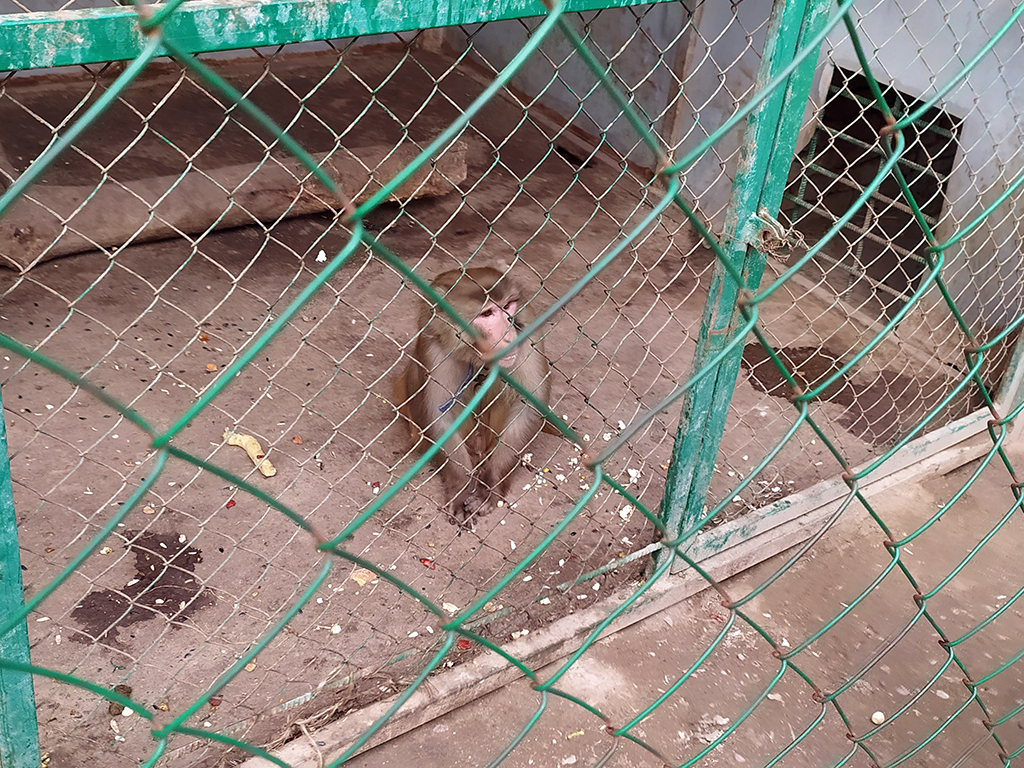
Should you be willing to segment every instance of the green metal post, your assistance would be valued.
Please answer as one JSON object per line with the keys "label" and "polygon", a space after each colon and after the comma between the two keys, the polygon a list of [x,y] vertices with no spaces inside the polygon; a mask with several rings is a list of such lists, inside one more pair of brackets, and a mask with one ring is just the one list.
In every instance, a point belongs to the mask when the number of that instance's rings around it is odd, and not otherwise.
{"label": "green metal post", "polygon": [[[41,764],[32,674],[0,667],[0,768],[38,768]],[[2,417],[2,403],[0,403],[0,617],[23,607],[23,590],[16,521],[6,434],[6,425]],[[30,663],[27,623],[23,622],[0,638],[0,660],[25,664]]]}
{"label": "green metal post", "polygon": [[[752,247],[764,225],[755,215],[762,209],[777,216],[818,58],[812,54],[791,74],[785,87],[778,87],[748,118],[722,239],[725,255],[744,277],[744,286],[738,286],[721,264],[717,262],[700,330],[692,370],[697,371],[732,339],[739,320],[737,301],[741,288],[757,289],[765,267],[765,255]],[[680,533],[702,516],[742,356],[742,346],[721,361],[716,372],[703,378],[685,397],[661,510],[670,532]],[[826,24],[832,4],[827,0],[776,0],[768,27],[762,63],[757,78],[757,88],[762,88],[793,59],[802,42],[810,39]]]}

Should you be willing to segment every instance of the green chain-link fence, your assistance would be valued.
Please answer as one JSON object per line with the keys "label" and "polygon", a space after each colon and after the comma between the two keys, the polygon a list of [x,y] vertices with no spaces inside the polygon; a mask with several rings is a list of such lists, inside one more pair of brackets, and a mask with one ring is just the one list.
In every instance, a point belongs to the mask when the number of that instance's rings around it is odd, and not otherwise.
{"label": "green chain-link fence", "polygon": [[[752,726],[772,735],[748,761],[762,765],[1013,764],[1019,750],[1021,636],[1001,624],[1016,614],[1020,578],[990,583],[969,622],[947,618],[961,576],[1021,515],[1015,502],[976,537],[955,540],[959,561],[939,577],[911,557],[915,542],[935,533],[984,468],[998,469],[1021,498],[1006,445],[1019,406],[1017,345],[1024,301],[1017,192],[1021,183],[1021,12],[1010,3],[876,2],[596,3],[453,5],[175,2],[152,6],[44,8],[11,0],[0,6],[0,211],[2,391],[11,483],[0,512],[0,765],[180,765],[289,764],[269,752],[356,709],[373,716],[342,740],[319,744],[325,765],[339,765],[409,713],[427,688],[461,701],[522,672],[542,699],[559,695],[602,718],[599,707],[558,685],[608,628],[711,584],[722,592],[721,628],[704,645],[674,649],[687,663],[633,718],[607,724],[614,746],[631,740],[669,765],[713,765]],[[392,387],[412,351],[418,295],[449,309],[428,283],[444,270],[496,264],[528,284],[537,316],[520,337],[543,338],[555,387],[548,416],[564,433],[539,435],[524,457],[505,507],[461,529],[450,522],[432,454],[412,447]],[[885,542],[869,580],[846,587],[797,640],[757,605],[813,555],[822,537],[843,515],[873,520]],[[643,723],[677,705],[743,626],[763,642],[758,689],[742,687],[741,705],[676,745],[648,740]],[[903,530],[882,514],[866,489],[951,448],[979,468],[915,528]],[[938,640],[941,658],[925,675],[899,677],[899,710],[867,726],[850,697],[888,668],[887,653]],[[902,579],[909,615],[880,617],[872,643],[853,642],[845,623],[867,611],[889,577]],[[772,576],[740,598],[718,581],[787,549]],[[955,668],[965,684],[954,706],[922,725],[923,702]],[[776,733],[767,711],[785,690],[810,706]],[[474,399],[514,381],[497,368],[477,383]],[[1000,649],[985,662],[962,649],[980,636]],[[227,437],[252,435],[251,458],[274,463],[270,477]],[[751,659],[739,653],[721,671],[750,680]],[[949,732],[959,733],[955,758],[934,750]],[[501,762],[537,722],[535,716],[495,759]]]}

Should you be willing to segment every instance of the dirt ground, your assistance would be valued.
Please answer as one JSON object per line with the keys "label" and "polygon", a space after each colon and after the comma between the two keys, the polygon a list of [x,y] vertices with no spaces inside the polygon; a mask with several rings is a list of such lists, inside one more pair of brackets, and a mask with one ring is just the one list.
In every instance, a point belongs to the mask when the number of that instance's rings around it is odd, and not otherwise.
{"label": "dirt ground", "polygon": [[[269,506],[188,462],[172,458],[149,492],[96,553],[49,597],[29,622],[35,662],[106,686],[128,685],[134,701],[165,721],[214,686],[215,698],[188,722],[257,743],[274,742],[299,718],[336,715],[404,688],[436,647],[441,623],[408,593],[337,560],[325,584],[250,666],[224,685],[218,677],[273,626],[311,583],[326,561],[310,537]],[[0,276],[3,332],[95,382],[161,430],[169,429],[318,273],[349,237],[329,214],[72,256]],[[360,250],[216,399],[178,431],[173,445],[251,481],[333,537],[401,478],[416,458],[390,397],[415,329],[415,292],[385,263]],[[612,589],[637,583],[647,563],[643,558],[612,568],[578,586],[575,580],[651,543],[655,529],[605,486],[528,568],[498,593],[489,594],[563,519],[594,480],[572,444],[545,434],[535,442],[506,515],[491,515],[462,535],[445,517],[440,486],[429,470],[417,476],[346,541],[345,550],[379,565],[414,591],[454,614],[489,596],[478,631],[498,643],[595,603]],[[468,177],[457,192],[438,198],[382,206],[366,220],[386,245],[428,277],[462,264],[512,264],[546,306],[566,293],[594,262],[642,219],[653,194],[639,175],[601,159],[583,165],[559,152],[508,94],[490,104],[466,134]],[[590,443],[603,444],[685,382],[714,262],[677,215],[666,215],[585,288],[542,332],[554,375],[553,407]],[[60,377],[10,354],[0,364],[27,595],[37,594],[96,535],[155,468],[147,434]],[[312,151],[326,151],[344,127],[347,146],[401,140],[400,119],[418,142],[436,134],[482,89],[483,79],[469,66],[444,74],[450,62],[422,51],[388,77],[400,56],[377,51],[373,56],[347,55],[344,67],[330,75],[336,57],[302,57],[232,74],[282,124],[295,117],[296,95],[319,83],[290,133]],[[261,142],[190,81],[165,76],[139,86],[53,170],[46,183],[89,183],[104,168],[124,179],[175,172],[202,146],[201,162],[238,163],[259,157]],[[950,388],[949,372],[920,362],[921,351],[887,340],[856,370],[853,393],[813,405],[817,417],[852,463],[879,453]],[[41,739],[52,766],[134,766],[153,746],[139,717],[114,718],[92,693],[40,679],[36,683]],[[738,381],[710,498],[724,500],[788,431],[795,414],[751,351]],[[777,347],[819,351],[806,370],[833,371],[830,361],[851,354],[872,328],[805,283],[784,287],[760,308],[762,321]],[[78,108],[88,85],[32,88],[7,85],[0,107],[7,156],[24,167],[49,140],[43,126]],[[837,473],[840,467],[805,426],[726,513],[735,516]],[[654,511],[659,508],[679,407],[658,415],[603,467]],[[237,761],[197,739],[173,737],[167,764],[195,766]],[[228,427],[256,436],[279,471],[272,479],[259,476],[241,450],[223,444]],[[477,652],[459,648],[445,664],[465,663]],[[139,116],[162,103],[143,131]]]}

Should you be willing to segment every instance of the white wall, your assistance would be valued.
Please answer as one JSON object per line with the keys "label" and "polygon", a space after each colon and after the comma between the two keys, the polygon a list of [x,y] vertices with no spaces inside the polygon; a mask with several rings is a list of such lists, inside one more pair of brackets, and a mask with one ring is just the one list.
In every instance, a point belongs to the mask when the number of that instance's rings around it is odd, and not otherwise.
{"label": "white wall", "polygon": [[[749,100],[760,63],[772,0],[748,0],[738,3],[703,0],[608,10],[600,13],[569,16],[578,32],[583,28],[583,20],[592,20],[589,37],[607,54],[615,53],[612,63],[614,72],[651,119],[652,126],[674,159],[682,159]],[[573,116],[572,124],[593,136],[602,137],[631,162],[653,171],[655,166],[653,155],[637,143],[636,133],[618,114],[618,109],[601,90],[595,90],[593,77],[577,56],[570,56],[569,44],[556,31],[542,46],[540,55],[532,58],[514,79],[513,86],[564,117]],[[742,125],[731,131],[683,174],[686,195],[714,229],[721,226],[730,196],[742,134]],[[497,70],[506,65],[528,39],[527,29],[517,20],[473,28],[475,49]],[[532,30],[539,22],[533,18],[527,26]],[[644,34],[637,34],[637,16]]]}
{"label": "white wall", "polygon": [[[944,96],[937,106],[964,121],[960,140],[960,152],[947,189],[948,209],[936,231],[939,241],[944,242],[995,200],[1024,168],[1019,116],[1024,110],[1024,50],[1021,45],[1024,28],[1018,22],[960,85]],[[933,96],[937,88],[949,82],[1007,20],[1014,7],[1014,0],[993,0],[988,4],[960,3],[932,12],[924,6],[912,15],[890,0],[876,5],[858,24],[876,78],[893,83],[897,89],[924,101]],[[948,265],[943,272],[971,322],[997,328],[1024,310],[1024,271],[1021,266],[1022,231],[1018,213],[1014,215],[1015,199],[999,207],[979,230],[947,252]],[[845,28],[838,28],[830,41],[830,56],[837,65],[859,71],[860,67]],[[930,302],[937,303],[940,297],[932,295]]]}
{"label": "white wall", "polygon": [[[694,35],[685,63],[686,79],[681,98],[675,105],[678,115],[675,130],[670,138],[676,159],[681,159],[698,146],[749,100],[761,62],[767,23],[772,7],[772,0],[747,0],[738,4],[705,0],[696,7],[695,14],[699,34]],[[725,210],[731,195],[732,182],[737,166],[744,126],[742,122],[714,145],[683,176],[687,193],[699,212],[717,233],[723,223]]]}
{"label": "white wall", "polygon": [[[596,58],[602,62],[611,57],[617,83],[646,114],[648,124],[661,135],[670,130],[673,116],[668,108],[677,98],[680,86],[682,57],[692,30],[685,26],[689,15],[682,3],[672,2],[639,7],[608,9],[598,13],[570,14],[567,18],[579,34],[583,32],[585,22],[589,22],[589,39],[601,49]],[[572,117],[572,125],[592,136],[605,139],[620,155],[645,168],[654,168],[654,157],[639,141],[637,134],[602,88],[595,87],[595,78],[561,33],[556,29],[513,79],[513,87],[532,97],[540,95],[540,103],[565,117]],[[508,21],[472,28],[474,48],[495,69],[503,68],[519,51],[528,38],[528,29],[518,21]],[[536,27],[540,19],[525,20],[530,31]]]}

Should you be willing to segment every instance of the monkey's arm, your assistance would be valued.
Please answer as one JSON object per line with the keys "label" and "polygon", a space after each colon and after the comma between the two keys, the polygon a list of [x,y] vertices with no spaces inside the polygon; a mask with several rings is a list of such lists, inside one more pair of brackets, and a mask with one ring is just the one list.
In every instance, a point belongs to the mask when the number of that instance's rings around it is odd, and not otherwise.
{"label": "monkey's arm", "polygon": [[[417,345],[415,357],[407,373],[408,401],[412,418],[422,436],[430,443],[437,444],[463,410],[464,391],[469,389],[476,372],[471,361],[454,351],[448,350],[425,332]],[[438,455],[441,466],[441,478],[454,516],[460,523],[466,519],[465,502],[467,498],[479,495],[479,482],[475,471],[477,463],[470,451],[471,440],[480,440],[471,434],[476,426],[476,420],[471,418],[463,424],[462,428],[443,445]]]}

